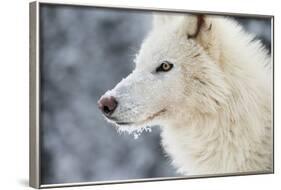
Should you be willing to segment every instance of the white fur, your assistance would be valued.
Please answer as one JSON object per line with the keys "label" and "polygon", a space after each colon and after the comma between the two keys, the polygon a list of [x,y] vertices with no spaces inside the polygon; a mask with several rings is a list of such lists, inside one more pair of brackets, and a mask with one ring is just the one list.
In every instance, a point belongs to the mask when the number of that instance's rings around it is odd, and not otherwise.
{"label": "white fur", "polygon": [[[187,35],[195,32],[197,25],[197,17],[192,15],[186,16],[170,16],[156,15],[154,19],[154,24],[152,30],[144,41],[136,58],[136,68],[127,78],[122,81],[112,90],[107,92],[104,96],[114,96],[118,102],[118,106],[112,116],[114,123],[119,121],[128,122],[127,126],[119,126],[119,130],[138,130],[148,125],[159,125],[163,128],[162,137],[163,146],[172,159],[173,165],[182,173],[186,175],[223,173],[272,171],[272,86],[271,59],[259,41],[253,41],[254,36],[247,33],[233,20],[215,16],[204,16],[204,22],[196,38],[187,39]],[[164,61],[168,61],[174,64],[174,68],[167,72],[158,73],[154,71]]]}

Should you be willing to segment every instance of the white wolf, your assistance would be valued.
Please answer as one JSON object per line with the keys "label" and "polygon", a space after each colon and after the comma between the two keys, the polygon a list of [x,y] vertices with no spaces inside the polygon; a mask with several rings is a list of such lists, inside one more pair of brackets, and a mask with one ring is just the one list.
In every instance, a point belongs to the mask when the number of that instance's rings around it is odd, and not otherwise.
{"label": "white wolf", "polygon": [[105,93],[98,102],[99,107],[109,121],[117,125],[120,130],[139,130],[147,126],[159,125],[162,129],[162,144],[167,153],[171,156],[173,165],[184,175],[213,174],[244,172],[272,172],[273,167],[272,112],[272,79],[271,58],[261,43],[252,36],[244,31],[241,26],[233,20],[217,16],[199,15],[164,15],[160,14],[155,15],[152,29],[142,44],[136,59],[136,68],[128,77],[124,79],[113,89]]}

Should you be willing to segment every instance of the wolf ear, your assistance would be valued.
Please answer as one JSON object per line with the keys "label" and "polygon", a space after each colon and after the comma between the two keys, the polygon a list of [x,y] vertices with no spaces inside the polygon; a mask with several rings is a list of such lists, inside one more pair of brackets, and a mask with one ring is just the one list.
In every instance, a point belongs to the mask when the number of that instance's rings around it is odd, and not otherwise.
{"label": "wolf ear", "polygon": [[193,38],[197,38],[197,37],[200,33],[202,30],[209,31],[211,30],[212,25],[207,23],[205,15],[203,15],[199,14],[201,15],[192,16],[188,16],[188,18],[184,18],[188,21],[186,22],[184,22],[188,25],[187,28],[187,37],[188,39]]}
{"label": "wolf ear", "polygon": [[187,39],[194,39],[208,52],[210,56],[212,56],[214,60],[219,60],[221,51],[220,50],[220,43],[217,37],[216,32],[216,25],[213,18],[205,15],[192,15],[190,16],[186,16],[184,19],[184,29],[183,34],[187,36]]}
{"label": "wolf ear", "polygon": [[187,36],[188,40],[190,38],[196,38],[198,35],[204,22],[204,18],[203,15],[199,15],[192,18],[194,19],[191,19],[190,28],[191,29],[187,32]]}

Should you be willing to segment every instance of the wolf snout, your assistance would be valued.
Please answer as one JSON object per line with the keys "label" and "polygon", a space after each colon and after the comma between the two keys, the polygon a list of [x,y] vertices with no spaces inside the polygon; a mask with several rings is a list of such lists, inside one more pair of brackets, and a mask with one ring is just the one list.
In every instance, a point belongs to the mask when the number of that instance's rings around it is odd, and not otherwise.
{"label": "wolf snout", "polygon": [[105,96],[106,97],[101,97],[99,101],[98,102],[98,106],[101,111],[102,111],[105,116],[111,116],[115,110],[118,104],[117,99],[112,96],[107,97]]}

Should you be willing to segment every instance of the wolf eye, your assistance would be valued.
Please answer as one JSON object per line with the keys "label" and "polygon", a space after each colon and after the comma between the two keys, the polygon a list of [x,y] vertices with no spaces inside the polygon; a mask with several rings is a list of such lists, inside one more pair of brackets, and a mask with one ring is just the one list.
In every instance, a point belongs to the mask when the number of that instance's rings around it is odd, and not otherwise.
{"label": "wolf eye", "polygon": [[156,72],[166,72],[172,69],[173,68],[173,64],[167,61],[164,61],[164,63],[163,61],[159,67],[157,67]]}

